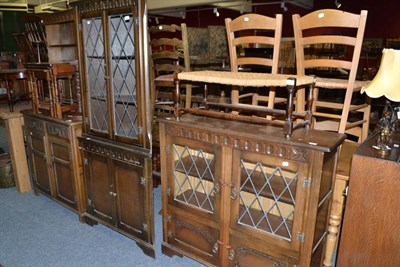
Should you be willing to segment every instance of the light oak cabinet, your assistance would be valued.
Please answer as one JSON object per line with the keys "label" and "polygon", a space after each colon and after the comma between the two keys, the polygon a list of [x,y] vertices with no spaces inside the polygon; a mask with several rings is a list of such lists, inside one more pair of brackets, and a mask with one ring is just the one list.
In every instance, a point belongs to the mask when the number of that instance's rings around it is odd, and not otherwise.
{"label": "light oak cabinet", "polygon": [[372,135],[358,147],[352,158],[351,170],[349,180],[348,192],[344,214],[342,229],[338,252],[338,257],[336,266],[340,267],[355,266],[372,267],[381,266],[398,266],[400,262],[400,229],[399,225],[400,217],[399,209],[400,199],[399,195],[400,179],[400,166],[399,162],[400,156],[400,148],[394,144],[400,144],[400,131],[392,133],[391,140],[391,145],[392,149],[389,155],[383,156],[378,153],[373,147],[377,143],[378,135],[375,133]]}
{"label": "light oak cabinet", "polygon": [[152,142],[151,137],[152,117],[147,50],[147,22],[144,18],[146,13],[144,0],[102,1],[83,1],[76,3],[80,18],[80,31],[79,42],[82,48],[82,63],[81,61],[84,130],[79,140],[81,146],[86,192],[87,211],[85,215],[86,222],[90,224],[101,223],[135,240],[147,255],[154,257],[154,224],[152,174]]}
{"label": "light oak cabinet", "polygon": [[160,120],[160,137],[163,214],[163,235],[162,252],[169,255],[185,255],[209,266],[321,266],[325,241],[327,233],[327,226],[337,159],[337,150],[344,139],[344,135],[303,129],[296,129],[290,139],[283,138],[282,129],[272,126],[264,126],[190,115],[183,115],[178,122],[173,118]]}
{"label": "light oak cabinet", "polygon": [[43,193],[65,206],[78,213],[81,219],[86,210],[85,189],[82,173],[82,164],[79,151],[77,137],[81,134],[82,128],[82,121],[60,120],[45,116],[36,114],[30,111],[23,111],[25,126],[25,133],[27,140],[27,149],[34,189],[36,194]]}

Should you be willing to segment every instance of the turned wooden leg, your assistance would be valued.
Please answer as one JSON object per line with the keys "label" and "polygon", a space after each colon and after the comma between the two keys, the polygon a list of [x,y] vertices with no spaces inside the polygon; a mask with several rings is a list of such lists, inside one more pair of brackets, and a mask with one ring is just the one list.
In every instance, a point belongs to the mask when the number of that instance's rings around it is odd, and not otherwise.
{"label": "turned wooden leg", "polygon": [[347,185],[347,179],[340,179],[336,178],[335,183],[333,195],[333,201],[330,214],[329,221],[328,234],[326,244],[325,255],[323,263],[323,267],[328,267],[332,266],[333,256],[338,243],[339,235],[339,230],[341,222],[342,214],[344,206],[344,199],[343,192]]}
{"label": "turned wooden leg", "polygon": [[323,264],[323,266],[327,267],[331,267],[332,266],[333,256],[336,246],[338,237],[339,227],[341,219],[341,215],[333,214],[331,212],[329,221],[328,234],[326,243],[325,258]]}

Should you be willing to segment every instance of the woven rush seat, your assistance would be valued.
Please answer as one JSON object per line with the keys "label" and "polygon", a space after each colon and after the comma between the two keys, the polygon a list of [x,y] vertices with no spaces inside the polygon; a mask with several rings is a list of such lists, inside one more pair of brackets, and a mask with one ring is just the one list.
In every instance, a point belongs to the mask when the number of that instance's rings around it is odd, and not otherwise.
{"label": "woven rush seat", "polygon": [[243,86],[264,87],[266,86],[283,87],[287,85],[287,79],[292,78],[296,78],[297,81],[296,84],[298,86],[308,85],[313,83],[314,77],[309,76],[297,75],[272,74],[262,73],[236,72],[214,71],[195,71],[191,72],[183,72],[178,74],[178,79],[187,81],[198,82],[221,84],[236,86]]}
{"label": "woven rush seat", "polygon": [[166,75],[161,75],[155,78],[154,81],[155,85],[159,87],[169,87],[174,88],[170,86],[173,85],[174,85],[174,74],[164,74]]}
{"label": "woven rush seat", "polygon": [[173,82],[174,80],[174,75],[172,74],[167,74],[165,75],[161,75],[155,78],[155,81],[164,82]]}
{"label": "woven rush seat", "polygon": [[[327,88],[327,89],[332,88],[336,89],[339,88],[347,88],[348,82],[348,80],[346,79],[323,78],[318,77],[316,77],[316,87]],[[371,81],[363,81],[355,80],[354,86],[354,90],[357,91],[357,89],[361,89],[361,87],[365,86]]]}

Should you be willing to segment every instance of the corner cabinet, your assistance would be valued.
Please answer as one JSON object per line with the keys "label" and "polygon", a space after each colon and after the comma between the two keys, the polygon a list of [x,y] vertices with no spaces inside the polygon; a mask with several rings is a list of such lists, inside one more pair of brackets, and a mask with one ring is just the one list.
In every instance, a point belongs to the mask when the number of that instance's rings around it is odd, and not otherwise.
{"label": "corner cabinet", "polygon": [[82,74],[83,118],[84,124],[83,133],[79,140],[82,153],[86,190],[87,212],[85,216],[88,223],[101,223],[135,240],[147,255],[154,257],[154,219],[152,187],[152,153],[151,132],[152,116],[149,80],[146,7],[144,0],[135,0],[107,1],[83,1],[76,3],[80,17],[80,35],[79,42],[82,49]]}
{"label": "corner cabinet", "polygon": [[272,126],[263,126],[189,115],[182,116],[178,122],[174,118],[166,119],[159,119],[161,160],[163,229],[162,252],[169,255],[185,255],[209,266],[321,266],[328,222],[338,148],[346,136],[340,134],[301,129],[296,129],[290,139],[284,139],[282,129]]}
{"label": "corner cabinet", "polygon": [[82,127],[82,122],[67,119],[61,120],[41,115],[36,114],[30,111],[23,111],[25,126],[25,134],[27,141],[27,151],[30,164],[34,190],[36,194],[42,193],[79,214],[81,221],[86,210],[85,189],[82,174],[82,163],[78,147],[77,136],[81,135]]}

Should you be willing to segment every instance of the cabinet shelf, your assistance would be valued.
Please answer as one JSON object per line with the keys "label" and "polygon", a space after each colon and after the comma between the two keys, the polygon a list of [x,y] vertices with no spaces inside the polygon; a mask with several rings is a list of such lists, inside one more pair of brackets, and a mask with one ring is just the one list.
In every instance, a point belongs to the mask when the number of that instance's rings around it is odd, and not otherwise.
{"label": "cabinet shelf", "polygon": [[[288,190],[287,187],[281,176],[274,175],[271,177],[269,177],[270,187],[274,189],[275,197],[280,194],[279,201],[287,204],[294,205],[294,200],[296,197],[296,182],[292,182]],[[241,173],[241,183],[240,183],[243,187],[242,191],[253,193],[258,193],[262,197],[270,199],[274,199],[274,196],[270,190],[268,186],[265,186],[266,180],[265,182],[264,175],[260,172],[254,171],[252,175],[253,178],[251,179],[254,186],[254,188],[248,181],[244,187],[243,185],[246,181],[247,177],[246,174]],[[260,177],[259,179],[255,179],[254,177]],[[260,192],[261,188],[263,190]]]}
{"label": "cabinet shelf", "polygon": [[[185,169],[190,171],[187,173],[189,176],[198,178],[198,172],[202,175],[202,179],[210,182],[214,182],[214,178],[211,172],[213,172],[214,168],[214,161],[211,161],[208,166],[205,159],[203,159],[196,161],[196,168],[189,168],[193,164],[191,156],[186,156],[181,159],[174,162],[174,166],[177,166],[175,170],[186,176],[186,173],[182,166],[188,167]],[[294,205],[294,200],[296,196],[296,183],[292,182],[289,187],[289,189],[285,188],[287,187],[281,176],[274,175],[269,178],[271,188],[273,188],[276,197],[278,191],[279,195],[283,192],[279,199],[279,201],[287,204]],[[268,186],[265,186],[266,181],[262,172],[254,171],[252,174],[252,182],[255,188],[248,182],[243,186],[242,191],[253,193],[257,192],[261,196],[270,199],[274,199],[274,196],[270,190]],[[247,177],[245,173],[242,172],[240,185],[243,185],[246,181]],[[208,167],[210,171],[206,171]],[[264,188],[261,192],[261,190],[264,186]]]}
{"label": "cabinet shelf", "polygon": [[208,196],[205,194],[191,189],[187,189],[189,190],[185,190],[182,194],[176,196],[175,199],[183,203],[188,204],[194,207],[200,208],[207,211],[211,213],[213,212],[213,208],[210,204],[210,203],[214,203],[214,197],[212,196]]}
{"label": "cabinet shelf", "polygon": [[[111,57],[112,60],[122,60],[135,59],[135,56],[133,55],[129,56],[125,56],[117,57]],[[104,59],[104,56],[86,56],[87,58],[92,59]]]}
{"label": "cabinet shelf", "polygon": [[[189,168],[186,169],[190,169],[188,175],[192,176],[193,177],[198,177],[198,174],[196,170],[198,170],[200,174],[203,174],[202,178],[207,181],[214,182],[214,178],[210,172],[214,170],[214,161],[210,162],[209,166],[208,167],[206,163],[206,159],[202,158],[202,159],[195,162],[196,166],[196,168],[191,168],[187,167],[193,164],[192,158],[190,156],[186,156],[181,159],[182,160],[177,160],[174,162],[174,166],[177,166],[176,171],[178,171],[183,174],[186,174],[184,168],[183,170],[182,165]],[[211,171],[206,171],[207,167]],[[182,164],[179,163],[182,162]]]}
{"label": "cabinet shelf", "polygon": [[72,43],[68,44],[49,44],[48,47],[50,48],[54,48],[61,47],[59,48],[64,47],[72,47],[74,48],[78,45],[75,43]]}
{"label": "cabinet shelf", "polygon": [[[292,229],[293,224],[293,220],[285,220],[287,228],[282,224],[284,224],[281,217],[269,213],[266,215],[260,210],[249,208],[248,213],[252,216],[243,216],[242,220],[241,220],[240,224],[248,226],[282,237],[290,240],[291,238],[287,229],[288,229]],[[269,225],[265,219],[261,223],[256,226],[253,225],[252,221],[256,223],[264,217],[264,216],[268,216]],[[245,207],[246,206],[240,205],[240,209],[239,213],[242,214],[246,212]]]}
{"label": "cabinet shelf", "polygon": [[[115,103],[122,104],[131,104],[133,105],[137,103],[131,99],[136,99],[136,98],[135,94],[134,96],[123,95],[125,96],[115,96],[114,101]],[[99,101],[104,102],[108,101],[108,98],[104,96],[92,96],[91,99]]]}

